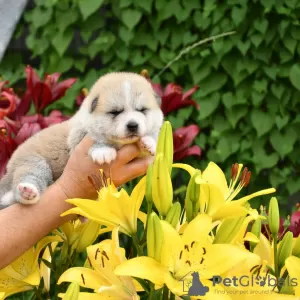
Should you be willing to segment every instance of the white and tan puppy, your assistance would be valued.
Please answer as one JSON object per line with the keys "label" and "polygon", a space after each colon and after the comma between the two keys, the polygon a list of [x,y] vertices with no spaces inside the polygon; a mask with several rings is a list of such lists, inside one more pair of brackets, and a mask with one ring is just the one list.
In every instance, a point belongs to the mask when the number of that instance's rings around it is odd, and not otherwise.
{"label": "white and tan puppy", "polygon": [[117,151],[122,145],[136,142],[147,152],[154,155],[158,134],[163,122],[163,114],[160,108],[160,99],[155,93],[151,85],[143,76],[134,73],[118,72],[104,75],[94,84],[77,113],[70,119],[60,124],[54,125],[36,134],[23,143],[13,154],[7,166],[7,173],[0,182],[0,207],[8,206],[16,202],[27,204],[33,204],[37,202],[45,189],[61,175],[71,152],[87,134],[96,142],[88,152],[92,159],[99,164],[109,163],[116,158]]}

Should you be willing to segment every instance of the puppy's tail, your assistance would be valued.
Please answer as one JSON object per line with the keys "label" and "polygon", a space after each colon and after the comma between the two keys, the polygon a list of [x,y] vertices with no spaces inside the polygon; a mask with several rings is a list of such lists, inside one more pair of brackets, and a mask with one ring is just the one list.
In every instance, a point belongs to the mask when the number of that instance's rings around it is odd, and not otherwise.
{"label": "puppy's tail", "polygon": [[0,209],[1,209],[13,203],[13,193],[11,189],[12,181],[12,177],[10,174],[6,174],[0,181]]}

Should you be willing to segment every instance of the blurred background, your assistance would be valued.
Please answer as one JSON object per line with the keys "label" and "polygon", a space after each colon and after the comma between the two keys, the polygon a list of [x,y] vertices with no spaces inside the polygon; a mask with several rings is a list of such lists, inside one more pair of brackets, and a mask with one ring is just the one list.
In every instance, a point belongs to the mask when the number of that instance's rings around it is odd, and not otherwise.
{"label": "blurred background", "polygon": [[[272,186],[277,188],[277,194],[282,209],[287,215],[299,200],[300,186],[300,42],[300,0],[225,0],[221,1],[179,0],[63,0],[10,1],[0,0],[1,22],[0,51],[3,55],[0,65],[1,80],[7,80],[16,91],[24,89],[25,67],[30,64],[42,78],[44,73],[62,72],[62,79],[73,77],[79,78],[65,96],[50,106],[45,113],[57,108],[69,116],[77,109],[75,102],[83,87],[89,89],[99,76],[110,71],[131,71],[138,72],[147,68],[151,80],[164,86],[173,83],[181,86],[184,92],[198,84],[199,88],[191,97],[201,108],[190,106],[173,111],[166,116],[175,129],[194,124],[201,129],[192,143],[201,148],[201,155],[186,156],[184,160],[199,168],[204,168],[211,159],[225,170],[229,179],[232,163],[241,162],[253,172],[247,191],[251,192]],[[203,39],[235,30],[233,35],[219,38],[188,51],[163,72],[159,72],[184,49]],[[268,197],[255,200],[254,206],[264,205]]]}

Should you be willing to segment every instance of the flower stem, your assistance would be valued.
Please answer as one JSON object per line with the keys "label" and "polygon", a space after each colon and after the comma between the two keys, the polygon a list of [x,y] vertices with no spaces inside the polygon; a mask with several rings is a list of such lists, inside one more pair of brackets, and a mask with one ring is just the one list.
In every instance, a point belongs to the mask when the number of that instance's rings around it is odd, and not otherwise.
{"label": "flower stem", "polygon": [[150,285],[150,289],[149,296],[148,300],[154,300],[154,296],[155,298],[154,293],[154,283],[150,282],[149,287]]}
{"label": "flower stem", "polygon": [[278,240],[277,239],[277,235],[275,234],[273,234],[273,242],[274,246],[273,244],[274,250],[274,258],[275,274],[276,279],[278,282],[279,275],[279,271],[278,266],[279,268],[278,264],[277,245]]}
{"label": "flower stem", "polygon": [[163,289],[163,295],[162,300],[168,300],[169,298],[168,299],[169,293],[169,291],[167,286],[165,285]]}
{"label": "flower stem", "polygon": [[147,233],[148,223],[149,217],[152,211],[152,207],[153,203],[151,202],[149,203],[148,201],[147,210],[147,217],[146,224],[142,240],[143,245],[146,241],[146,237]]}
{"label": "flower stem", "polygon": [[143,256],[143,252],[139,244],[138,238],[137,237],[135,233],[133,236],[132,234],[132,239],[136,249],[139,256]]}
{"label": "flower stem", "polygon": [[170,300],[175,300],[175,294],[171,293],[170,298]]}

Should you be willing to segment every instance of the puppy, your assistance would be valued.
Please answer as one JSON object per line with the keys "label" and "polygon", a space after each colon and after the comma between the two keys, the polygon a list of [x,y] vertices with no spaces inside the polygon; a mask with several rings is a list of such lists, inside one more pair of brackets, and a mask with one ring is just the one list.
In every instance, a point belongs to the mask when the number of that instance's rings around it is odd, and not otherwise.
{"label": "puppy", "polygon": [[104,75],[95,83],[76,114],[70,119],[60,124],[54,125],[36,134],[24,142],[13,154],[7,166],[7,173],[0,182],[0,206],[5,207],[17,202],[25,204],[33,204],[37,202],[45,189],[61,175],[71,153],[76,146],[87,135],[96,142],[89,151],[90,157],[99,164],[110,163],[116,158],[117,151],[122,145],[136,143],[141,147],[144,153],[155,155],[156,143],[163,120],[163,114],[160,108],[161,100],[155,93],[150,83],[142,75],[126,72],[117,72]]}

